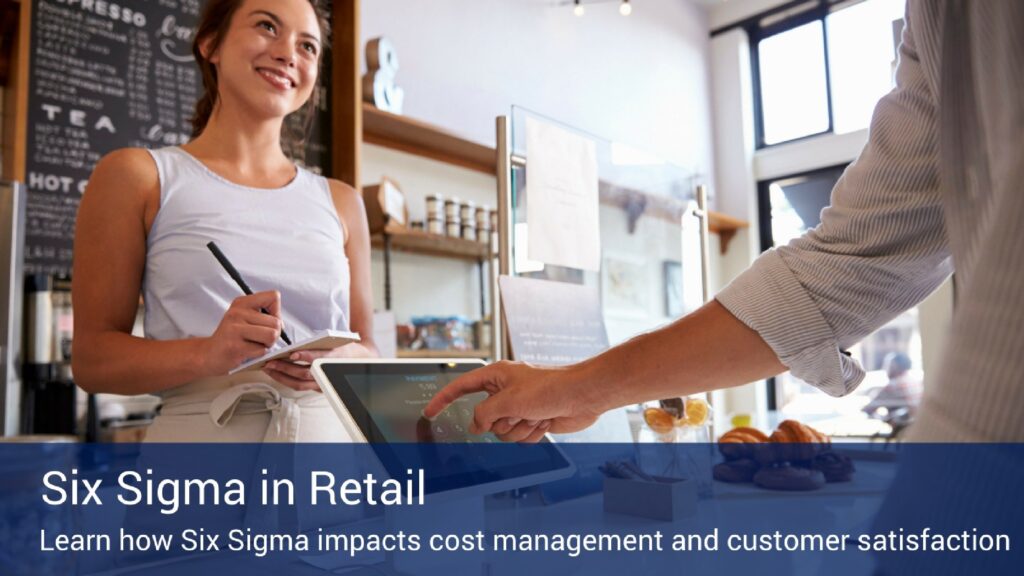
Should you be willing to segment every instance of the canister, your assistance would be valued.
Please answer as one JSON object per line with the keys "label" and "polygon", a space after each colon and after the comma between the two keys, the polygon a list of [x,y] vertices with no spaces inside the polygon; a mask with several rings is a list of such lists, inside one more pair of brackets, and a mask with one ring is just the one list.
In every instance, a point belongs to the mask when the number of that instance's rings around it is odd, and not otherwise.
{"label": "canister", "polygon": [[440,235],[445,233],[445,228],[444,221],[440,218],[429,218],[427,221],[427,232],[432,234],[436,234]]}
{"label": "canister", "polygon": [[444,197],[438,194],[431,194],[426,197],[426,216],[428,220],[433,219],[441,220],[443,216]]}
{"label": "canister", "polygon": [[446,230],[447,236],[458,238],[461,237],[461,228],[460,221],[457,219],[453,220],[448,220],[446,223]]}
{"label": "canister", "polygon": [[489,208],[481,206],[476,208],[475,213],[476,239],[485,244],[489,242],[490,237],[489,214]]}
{"label": "canister", "polygon": [[445,218],[446,222],[457,221],[460,217],[460,202],[458,198],[453,197],[447,199],[444,201],[445,211]]}
{"label": "canister", "polygon": [[473,224],[475,211],[475,204],[471,201],[466,201],[461,203],[460,208],[460,219],[463,224]]}

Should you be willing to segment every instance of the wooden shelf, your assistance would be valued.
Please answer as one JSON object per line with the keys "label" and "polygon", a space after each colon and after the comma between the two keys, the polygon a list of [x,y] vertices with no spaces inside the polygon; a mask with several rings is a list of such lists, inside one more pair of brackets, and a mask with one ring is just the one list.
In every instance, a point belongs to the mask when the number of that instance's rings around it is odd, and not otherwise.
{"label": "wooden shelf", "polygon": [[402,349],[398,349],[397,354],[398,358],[476,358],[485,359],[491,357],[491,352],[484,350],[440,350],[422,349],[416,350]]}
{"label": "wooden shelf", "polygon": [[[397,251],[478,261],[488,257],[489,245],[475,241],[428,233],[422,231],[390,226],[385,230],[390,237],[391,250]],[[372,236],[372,245],[377,248],[383,248],[384,244],[383,234],[377,233]]]}
{"label": "wooden shelf", "polygon": [[[369,143],[441,161],[491,175],[496,175],[497,152],[494,148],[469,140],[424,122],[380,110],[368,103],[363,103],[363,141]],[[400,251],[472,259],[476,260],[487,256],[487,247],[475,242],[410,230],[396,229],[392,233],[392,248]],[[720,251],[724,254],[737,231],[750,226],[745,221],[712,211],[709,215],[709,231],[721,235]],[[676,220],[683,206],[672,199],[646,196],[646,210],[658,216]],[[602,183],[601,201],[608,204],[620,203],[633,191],[622,189]],[[374,235],[374,246],[381,247],[384,241],[380,235]]]}
{"label": "wooden shelf", "polygon": [[[632,218],[643,216],[649,216],[677,223],[687,208],[687,203],[675,198],[649,194],[642,191],[618,186],[605,181],[599,181],[599,197],[602,204],[618,207],[630,213]],[[720,234],[720,252],[725,255],[729,243],[738,230],[749,227],[748,222],[717,212],[709,211],[708,232]]]}
{"label": "wooden shelf", "polygon": [[380,110],[368,103],[362,103],[363,142],[389,148],[437,160],[494,176],[497,169],[497,154],[495,148],[466,139],[430,124]]}
{"label": "wooden shelf", "polygon": [[718,212],[708,211],[709,218],[708,223],[710,232],[719,234],[720,238],[720,253],[725,254],[731,240],[740,229],[749,228],[749,223],[745,221]]}

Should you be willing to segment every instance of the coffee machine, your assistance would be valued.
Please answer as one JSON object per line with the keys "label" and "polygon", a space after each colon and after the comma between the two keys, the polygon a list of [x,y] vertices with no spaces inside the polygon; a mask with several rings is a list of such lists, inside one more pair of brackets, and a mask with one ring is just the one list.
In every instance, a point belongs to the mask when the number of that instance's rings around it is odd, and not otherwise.
{"label": "coffee machine", "polygon": [[71,304],[70,279],[65,276],[53,276],[46,274],[32,274],[25,277],[25,332],[23,374],[25,395],[23,403],[22,432],[28,434],[45,434],[74,435],[76,431],[76,389],[71,376],[71,339],[73,327]]}
{"label": "coffee machine", "polygon": [[11,436],[21,434],[44,435],[76,435],[77,391],[71,376],[71,346],[73,323],[69,277],[40,274],[24,275],[24,264],[27,191],[24,185],[16,182],[0,182],[0,324],[0,436]]}

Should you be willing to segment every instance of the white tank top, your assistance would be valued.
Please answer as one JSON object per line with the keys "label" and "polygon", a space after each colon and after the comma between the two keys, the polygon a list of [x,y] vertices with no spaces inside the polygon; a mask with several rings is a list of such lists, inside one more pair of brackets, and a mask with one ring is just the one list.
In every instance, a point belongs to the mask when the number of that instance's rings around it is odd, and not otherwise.
{"label": "white tank top", "polygon": [[[147,239],[147,253],[143,284],[145,303],[144,331],[147,338],[165,340],[211,336],[233,300],[243,294],[207,248],[207,243],[214,240],[254,292],[274,289],[281,292],[282,317],[286,331],[294,342],[306,338],[314,331],[326,329],[349,330],[350,271],[344,249],[342,226],[334,205],[327,180],[300,167],[295,178],[281,189],[258,189],[235,184],[215,174],[193,156],[177,146],[150,151],[158,169],[160,184],[160,206]],[[275,347],[283,346],[280,338]]]}

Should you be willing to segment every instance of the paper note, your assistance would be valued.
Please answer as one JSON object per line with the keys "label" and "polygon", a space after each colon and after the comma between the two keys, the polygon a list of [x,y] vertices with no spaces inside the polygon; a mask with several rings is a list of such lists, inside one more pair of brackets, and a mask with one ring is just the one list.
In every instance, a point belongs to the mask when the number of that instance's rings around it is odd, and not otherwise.
{"label": "paper note", "polygon": [[507,323],[512,352],[515,359],[541,365],[566,365],[584,360],[607,349],[608,341],[597,287],[519,277],[501,276],[499,280],[502,307]]}
{"label": "paper note", "polygon": [[287,358],[293,352],[304,350],[311,350],[332,349],[348,343],[360,341],[360,337],[357,333],[332,330],[322,330],[314,333],[308,338],[283,348],[275,349],[261,357],[247,361],[229,372],[229,376],[242,372],[261,369],[266,363],[272,360]]}
{"label": "paper note", "polygon": [[548,264],[595,271],[600,270],[600,253],[598,174],[595,143],[591,140],[561,128],[529,117],[526,122],[527,160],[526,196],[527,200],[527,222],[529,226],[528,255],[530,259]]}

